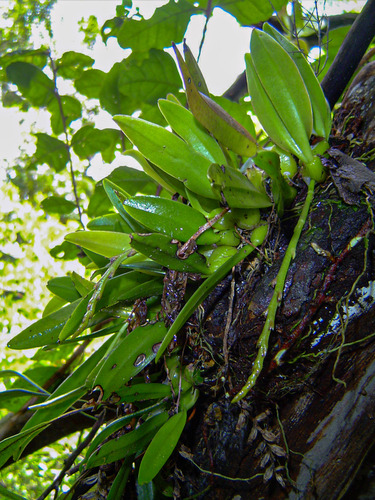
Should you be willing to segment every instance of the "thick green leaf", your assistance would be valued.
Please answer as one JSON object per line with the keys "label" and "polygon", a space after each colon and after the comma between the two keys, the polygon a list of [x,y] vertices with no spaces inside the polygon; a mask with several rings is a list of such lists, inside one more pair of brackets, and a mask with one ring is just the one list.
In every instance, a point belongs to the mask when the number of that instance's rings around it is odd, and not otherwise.
{"label": "thick green leaf", "polygon": [[116,392],[122,388],[132,378],[145,368],[155,357],[160,344],[166,334],[167,330],[163,322],[159,322],[154,324],[149,324],[136,328],[131,332],[108,354],[95,379],[93,387],[99,385],[102,389],[104,394],[102,398],[107,399],[111,393]]}
{"label": "thick green leaf", "polygon": [[51,101],[55,100],[54,87],[54,83],[41,69],[34,65],[29,63],[19,61],[9,65],[6,69],[8,80],[16,85],[23,96],[29,101],[32,106],[39,107],[47,106]]}
{"label": "thick green leaf", "polygon": [[124,132],[146,158],[167,173],[185,184],[191,190],[202,196],[209,198],[215,198],[213,193],[207,176],[207,172],[211,162],[206,158],[194,151],[194,149],[177,136],[162,127],[140,119],[128,116],[116,116],[114,118]]}
{"label": "thick green leaf", "polygon": [[138,418],[156,411],[161,411],[164,407],[164,402],[159,402],[151,406],[143,408],[131,414],[126,415],[115,420],[110,423],[94,437],[93,441],[89,445],[84,462],[86,462],[87,458],[91,456],[99,445],[104,442],[107,438],[121,429],[129,423],[135,418]]}
{"label": "thick green leaf", "polygon": [[168,268],[183,272],[191,272],[209,274],[211,269],[207,266],[205,257],[196,251],[186,258],[182,259],[177,256],[177,252],[179,248],[178,242],[174,242],[170,237],[156,233],[150,234],[133,234],[131,237],[131,246],[138,251],[158,263]]}
{"label": "thick green leaf", "polygon": [[85,54],[72,51],[66,51],[62,56],[62,57],[55,62],[56,68],[59,76],[72,79],[76,78],[82,73],[85,68],[91,67],[95,63],[94,59],[89,56]]}
{"label": "thick green leaf", "polygon": [[124,494],[129,475],[132,469],[132,464],[128,461],[124,461],[113,482],[110,490],[107,496],[107,500],[118,500],[119,498],[123,498],[123,494]]}
{"label": "thick green leaf", "polygon": [[169,92],[178,92],[182,83],[177,69],[173,59],[168,53],[155,49],[151,49],[146,59],[140,58],[138,54],[132,54],[127,60],[126,71],[122,71],[119,76],[118,85],[119,91],[124,95],[135,101],[141,108],[145,103],[152,104],[156,104],[158,98],[163,97]]}
{"label": "thick green leaf", "polygon": [[47,164],[57,172],[59,172],[63,170],[69,160],[69,154],[65,143],[60,140],[50,136],[50,135],[43,133],[38,133],[34,135],[37,139],[36,151],[33,158],[34,162],[39,165]]}
{"label": "thick green leaf", "polygon": [[159,107],[172,129],[198,152],[214,163],[225,164],[226,159],[222,150],[216,141],[207,131],[195,118],[191,112],[181,105],[169,100],[160,99],[158,102]]}
{"label": "thick green leaf", "polygon": [[86,467],[90,468],[109,463],[128,457],[145,448],[157,431],[168,419],[168,413],[165,411],[150,418],[134,430],[104,443],[101,447],[88,458]]}
{"label": "thick green leaf", "polygon": [[62,197],[55,196],[51,196],[44,199],[41,203],[41,207],[46,213],[51,214],[68,215],[76,209],[76,204]]}
{"label": "thick green leaf", "polygon": [[172,396],[171,390],[170,386],[166,384],[156,383],[141,383],[130,386],[126,386],[117,390],[116,393],[119,397],[121,402],[128,403],[139,401],[145,401],[155,399],[161,399]]}
{"label": "thick green leaf", "polygon": [[216,96],[211,96],[214,101],[220,106],[249,132],[251,136],[256,137],[256,132],[254,124],[251,118],[247,112],[251,109],[251,105],[249,102],[243,101],[240,103],[232,101],[224,97]]}
{"label": "thick green leaf", "polygon": [[58,277],[50,279],[47,284],[47,288],[53,293],[69,302],[73,302],[81,297],[80,293],[77,290],[70,276],[61,276],[63,277]]}
{"label": "thick green leaf", "polygon": [[[222,144],[239,155],[249,157],[254,155],[257,149],[256,140],[247,130],[214,101],[209,97],[200,92],[199,88],[192,75],[189,68],[175,45],[173,46],[178,62],[184,81],[189,108],[197,120]],[[191,52],[186,45],[185,52]]]}
{"label": "thick green leaf", "polygon": [[[51,127],[53,132],[58,135],[64,132],[66,127],[70,125],[72,121],[73,121],[81,117],[82,113],[82,106],[79,100],[74,97],[66,95],[60,96],[60,104],[57,99],[52,100],[47,106],[48,110],[51,114]],[[64,115],[62,118],[61,112],[60,105],[61,103],[62,110]]]}
{"label": "thick green leaf", "polygon": [[165,47],[171,46],[172,41],[178,43],[182,40],[191,16],[196,12],[196,8],[185,0],[181,0],[177,3],[172,0],[170,0],[168,4],[156,9],[153,15],[150,19],[137,20],[133,18],[129,18],[125,19],[117,34],[118,43],[123,48],[130,48],[135,52],[147,51],[151,48],[163,49]]}
{"label": "thick green leaf", "polygon": [[165,464],[175,448],[178,442],[186,423],[187,415],[186,409],[170,418],[158,431],[152,440],[145,453],[141,462],[138,475],[138,480],[139,484],[143,484],[152,481],[154,478]]}
{"label": "thick green leaf", "polygon": [[251,26],[257,24],[262,21],[265,21],[271,17],[273,13],[279,11],[282,7],[288,3],[288,0],[271,0],[273,1],[266,0],[262,1],[256,0],[214,0],[213,6],[217,6],[228,12],[235,17],[240,24],[244,26]]}
{"label": "thick green leaf", "polygon": [[74,84],[76,90],[84,96],[90,98],[94,98],[99,99],[103,85],[104,80],[106,76],[106,73],[100,70],[96,69],[90,69],[83,72],[79,77],[75,79]]}
{"label": "thick green leaf", "polygon": [[[185,242],[193,236],[207,222],[204,216],[192,207],[176,201],[154,196],[144,196],[140,195],[124,201],[124,208],[132,217],[152,231],[161,233],[176,239],[180,241]],[[218,235],[210,227],[197,238],[197,243],[205,245],[217,243],[219,239]]]}
{"label": "thick green leaf", "polygon": [[127,224],[120,214],[108,214],[92,219],[87,225],[88,230],[103,231],[121,232],[128,233],[132,232],[132,228]]}
{"label": "thick green leaf", "polygon": [[65,240],[75,244],[98,254],[110,258],[119,255],[131,249],[129,235],[122,233],[117,233],[109,231],[77,231],[79,232],[69,234],[65,236]]}
{"label": "thick green leaf", "polygon": [[223,197],[230,208],[264,208],[272,205],[270,198],[263,192],[258,191],[250,181],[239,171],[231,167],[227,166],[226,167],[215,164],[212,164],[209,170],[209,175],[212,181],[212,186],[218,197]]}
{"label": "thick green leaf", "polygon": [[36,426],[32,429],[27,429],[5,439],[0,442],[0,467],[2,467],[8,460],[17,450],[25,441],[30,442],[29,436],[32,439],[36,432],[40,432],[48,426],[50,422],[45,422]]}
{"label": "thick green leaf", "polygon": [[134,149],[132,149],[125,151],[124,155],[130,156],[136,160],[140,165],[145,173],[158,184],[171,193],[179,193],[184,197],[185,189],[184,185],[182,182],[168,174],[154,164],[151,164],[139,151]]}
{"label": "thick green leaf", "polygon": [[74,311],[79,301],[75,301],[35,322],[11,339],[8,343],[8,347],[12,349],[26,349],[45,346],[51,344],[56,344],[61,330],[70,315]]}
{"label": "thick green leaf", "polygon": [[[151,276],[147,274],[134,271],[120,275],[108,280],[101,297],[95,304],[95,307],[97,312],[106,307],[112,306],[121,301],[128,301],[153,295],[158,295],[162,293],[163,286],[160,278]],[[80,325],[87,310],[91,298],[92,298],[94,291],[91,291],[78,303],[76,308],[71,314],[60,333],[58,338],[62,341],[75,333]],[[92,322],[89,322],[88,326],[92,326]],[[91,311],[94,306],[91,304]],[[95,322],[95,315],[92,321]]]}

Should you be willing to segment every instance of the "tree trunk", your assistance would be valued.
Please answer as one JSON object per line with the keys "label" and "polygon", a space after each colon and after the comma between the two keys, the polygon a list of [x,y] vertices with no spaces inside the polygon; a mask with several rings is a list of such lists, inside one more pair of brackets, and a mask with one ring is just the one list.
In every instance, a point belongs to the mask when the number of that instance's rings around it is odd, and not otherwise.
{"label": "tree trunk", "polygon": [[[335,499],[344,496],[374,441],[375,379],[375,289],[373,213],[372,183],[364,183],[359,206],[345,204],[329,177],[326,183],[319,188],[294,260],[290,268],[264,368],[253,391],[240,404],[230,404],[231,399],[248,377],[257,349],[256,344],[263,326],[275,279],[295,222],[292,212],[285,215],[280,225],[275,228],[261,261],[256,259],[234,272],[205,304],[206,321],[201,332],[202,358],[215,363],[201,390],[199,405],[183,437],[178,464],[181,477],[176,493],[182,498],[192,495],[207,499],[302,498]],[[346,152],[366,155],[374,146],[373,66],[369,66],[354,82],[336,118],[333,142]],[[285,349],[279,367],[274,357]],[[190,325],[190,331],[200,331],[198,322]],[[351,488],[350,498],[356,498],[355,486]]]}

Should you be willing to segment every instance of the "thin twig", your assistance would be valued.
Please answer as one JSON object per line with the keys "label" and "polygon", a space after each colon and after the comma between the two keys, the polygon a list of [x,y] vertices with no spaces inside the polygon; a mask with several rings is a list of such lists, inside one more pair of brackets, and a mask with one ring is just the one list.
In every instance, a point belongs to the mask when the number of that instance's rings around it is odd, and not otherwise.
{"label": "thin twig", "polygon": [[49,56],[51,67],[53,73],[54,89],[54,94],[57,100],[65,136],[65,145],[68,156],[68,160],[70,173],[75,201],[76,206],[78,210],[80,224],[84,230],[85,226],[82,219],[82,210],[80,205],[76,181],[73,164],[70,149],[70,144],[69,137],[66,124],[66,119],[64,113],[60,94],[59,94],[57,86],[57,72],[56,67],[54,61],[50,54]]}
{"label": "thin twig", "polygon": [[69,456],[65,461],[62,470],[50,486],[39,496],[37,500],[44,500],[53,490],[58,494],[58,489],[60,485],[63,480],[66,473],[72,466],[74,462],[84,448],[88,446],[94,437],[96,433],[103,423],[105,418],[106,410],[104,409],[99,415],[97,420],[94,424],[91,430],[87,436],[77,447]]}

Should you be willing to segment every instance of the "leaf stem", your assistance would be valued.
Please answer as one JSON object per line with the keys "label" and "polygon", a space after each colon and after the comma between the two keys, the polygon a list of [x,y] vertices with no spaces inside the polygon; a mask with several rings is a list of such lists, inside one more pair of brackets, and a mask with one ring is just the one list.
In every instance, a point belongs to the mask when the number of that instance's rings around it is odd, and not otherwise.
{"label": "leaf stem", "polygon": [[267,317],[262,331],[257,343],[258,347],[258,352],[252,368],[252,371],[247,381],[237,395],[232,399],[232,403],[238,402],[245,397],[255,384],[263,367],[265,357],[267,353],[270,334],[275,325],[275,318],[277,310],[282,298],[286,277],[291,261],[296,256],[296,248],[303,228],[306,222],[310,207],[314,194],[315,181],[310,179],[307,195],[299,218],[288,246],[278,273],[275,287],[267,312]]}

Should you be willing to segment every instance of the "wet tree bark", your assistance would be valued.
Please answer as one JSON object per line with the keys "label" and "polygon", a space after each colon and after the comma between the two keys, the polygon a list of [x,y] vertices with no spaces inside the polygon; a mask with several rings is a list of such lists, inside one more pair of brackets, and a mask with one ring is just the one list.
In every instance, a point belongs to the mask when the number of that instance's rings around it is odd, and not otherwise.
{"label": "wet tree bark", "polygon": [[[206,320],[201,333],[207,356],[215,364],[202,386],[200,404],[185,433],[178,463],[181,476],[179,495],[184,498],[192,494],[204,499],[253,498],[328,499],[342,498],[352,482],[375,439],[375,287],[373,215],[374,205],[371,188],[363,189],[359,206],[351,206],[342,201],[330,177],[317,193],[295,259],[290,268],[263,372],[254,389],[243,402],[233,405],[229,401],[249,375],[276,275],[294,224],[293,212],[286,214],[280,224],[274,228],[270,243],[264,250],[264,258],[240,266],[221,286],[219,295],[207,301],[205,310]],[[374,69],[373,62],[353,84],[335,121],[333,144],[355,156],[367,155],[367,164],[371,166],[371,150],[375,144],[373,122],[374,110],[373,97]],[[348,498],[357,498],[358,485],[353,485]]]}

